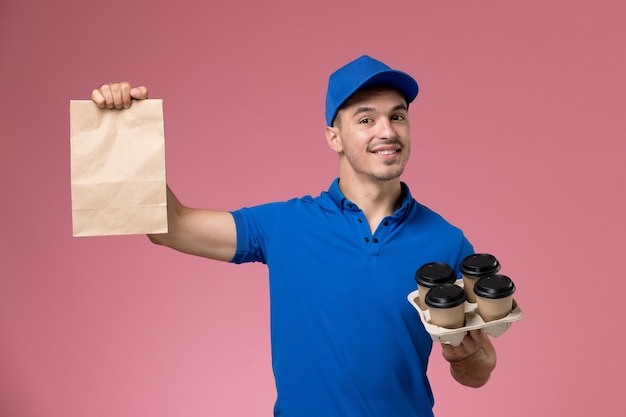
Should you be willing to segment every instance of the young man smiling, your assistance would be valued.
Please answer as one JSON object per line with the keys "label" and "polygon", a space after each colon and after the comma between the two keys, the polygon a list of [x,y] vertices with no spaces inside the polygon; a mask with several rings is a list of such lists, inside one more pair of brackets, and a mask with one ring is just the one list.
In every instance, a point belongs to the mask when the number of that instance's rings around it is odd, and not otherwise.
{"label": "young man smiling", "polygon": [[386,86],[376,85],[372,87],[366,87],[356,92],[338,111],[332,126],[326,127],[326,135],[329,146],[340,155],[340,188],[345,196],[362,209],[373,234],[382,218],[392,214],[400,200],[400,177],[409,158],[410,150],[408,104],[401,92]]}
{"label": "young man smiling", "polygon": [[[433,342],[406,297],[415,288],[414,273],[423,264],[436,261],[448,263],[457,270],[462,259],[474,250],[461,231],[415,200],[400,178],[410,154],[410,130],[408,107],[418,94],[418,85],[412,77],[368,56],[361,56],[330,75],[326,101],[326,137],[329,147],[339,155],[339,174],[328,190],[315,197],[310,196],[228,212],[187,208],[168,190],[168,234],[150,236],[151,241],[187,253],[235,263],[262,262],[269,267],[272,355],[277,391],[274,415],[289,417],[320,416],[389,417],[432,416],[433,396],[425,373]],[[478,387],[486,383],[496,363],[495,351],[487,336],[482,331],[471,331],[459,346],[442,345],[442,352],[454,379],[467,386]],[[132,100],[148,98],[146,87],[133,88],[126,82],[103,85],[92,92],[92,99],[100,108],[127,108]]]}

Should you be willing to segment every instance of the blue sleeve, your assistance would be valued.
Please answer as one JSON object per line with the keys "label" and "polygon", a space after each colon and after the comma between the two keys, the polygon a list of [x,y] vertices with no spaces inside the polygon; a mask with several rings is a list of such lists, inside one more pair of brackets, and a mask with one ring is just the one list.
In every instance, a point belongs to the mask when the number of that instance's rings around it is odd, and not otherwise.
{"label": "blue sleeve", "polygon": [[258,262],[267,263],[267,250],[273,229],[279,216],[279,213],[284,203],[272,203],[248,208],[243,208],[239,210],[231,212],[235,221],[237,233],[237,247],[235,255],[230,262],[239,264],[249,262]]}

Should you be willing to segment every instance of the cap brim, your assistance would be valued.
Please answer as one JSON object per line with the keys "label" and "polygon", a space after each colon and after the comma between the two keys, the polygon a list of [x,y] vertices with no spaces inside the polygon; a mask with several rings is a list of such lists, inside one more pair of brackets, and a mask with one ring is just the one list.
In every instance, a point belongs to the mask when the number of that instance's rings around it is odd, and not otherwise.
{"label": "cap brim", "polygon": [[365,87],[381,84],[389,85],[398,89],[405,97],[408,103],[411,103],[416,97],[419,90],[417,82],[409,75],[401,71],[395,70],[387,70],[374,74],[364,81],[353,93]]}

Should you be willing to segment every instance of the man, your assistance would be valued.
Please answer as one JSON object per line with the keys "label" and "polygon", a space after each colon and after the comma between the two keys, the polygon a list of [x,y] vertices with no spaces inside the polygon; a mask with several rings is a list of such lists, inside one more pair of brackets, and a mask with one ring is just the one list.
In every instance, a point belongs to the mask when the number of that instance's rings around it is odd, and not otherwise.
{"label": "man", "polygon": [[[413,199],[407,186],[399,180],[410,154],[408,105],[417,97],[418,85],[412,77],[368,56],[361,56],[330,75],[326,103],[326,137],[329,147],[339,155],[339,176],[327,191],[316,197],[306,197],[229,212],[194,209],[182,205],[168,188],[168,233],[148,236],[154,242],[187,253],[229,262],[262,262],[268,265],[270,278],[271,334],[273,367],[278,394],[274,412],[276,416],[375,416],[384,417],[432,416],[433,399],[426,372],[432,341],[405,296],[415,288],[414,273],[422,264],[436,261],[448,263],[457,270],[462,259],[474,251],[459,229]],[[471,331],[459,346],[442,345],[443,356],[450,362],[451,375],[461,384],[478,387],[486,383],[496,363],[495,349],[482,331]],[[127,83],[111,83],[92,91],[92,100],[101,108],[127,108],[133,99],[146,99],[148,94],[146,87],[133,88]]]}

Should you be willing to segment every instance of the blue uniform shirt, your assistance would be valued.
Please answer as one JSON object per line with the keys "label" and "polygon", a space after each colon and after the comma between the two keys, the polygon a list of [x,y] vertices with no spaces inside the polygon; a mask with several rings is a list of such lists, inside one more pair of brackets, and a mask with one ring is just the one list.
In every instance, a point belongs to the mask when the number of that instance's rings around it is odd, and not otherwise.
{"label": "blue uniform shirt", "polygon": [[414,279],[415,272],[423,264],[436,261],[448,263],[457,270],[462,259],[474,251],[462,232],[413,199],[407,186],[402,184],[402,205],[393,215],[385,218],[373,235],[361,210],[341,193],[338,179],[318,197],[306,197],[233,211],[237,229],[237,250],[232,263],[263,262],[269,267],[272,359],[278,395],[274,411],[276,416],[293,417],[374,417],[432,416],[433,397],[426,373],[432,342],[406,295],[417,288]]}

